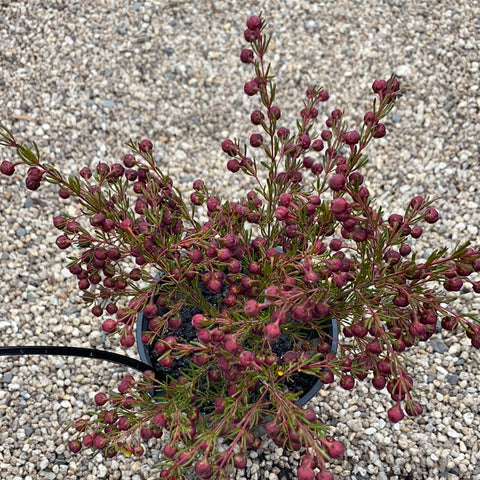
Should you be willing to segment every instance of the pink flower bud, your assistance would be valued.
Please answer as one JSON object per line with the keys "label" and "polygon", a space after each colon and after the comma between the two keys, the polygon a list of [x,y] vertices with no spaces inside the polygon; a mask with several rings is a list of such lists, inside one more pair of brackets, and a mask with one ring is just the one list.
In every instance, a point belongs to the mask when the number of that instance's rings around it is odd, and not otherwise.
{"label": "pink flower bud", "polygon": [[227,139],[222,142],[221,146],[223,151],[228,155],[233,157],[234,156],[238,154],[239,152],[238,146],[231,140]]}
{"label": "pink flower bud", "polygon": [[288,138],[290,134],[290,130],[288,128],[284,127],[280,127],[277,131],[277,135],[279,139],[284,140]]}
{"label": "pink flower bud", "polygon": [[400,421],[404,418],[404,414],[401,408],[399,403],[396,404],[396,405],[390,408],[387,412],[389,420],[394,423],[398,423]]}
{"label": "pink flower bud", "polygon": [[327,452],[330,458],[337,459],[343,457],[345,450],[344,446],[341,442],[337,441],[332,441],[327,447]]}
{"label": "pink flower bud", "polygon": [[247,315],[248,316],[253,318],[258,316],[260,312],[261,308],[261,306],[257,301],[253,299],[250,299],[246,301],[244,308],[244,310]]}
{"label": "pink flower bud", "polygon": [[241,62],[247,64],[255,63],[254,62],[254,54],[252,50],[248,49],[244,49],[241,51],[240,58]]}
{"label": "pink flower bud", "polygon": [[265,118],[264,114],[260,111],[258,110],[254,110],[251,114],[250,118],[253,125],[261,125]]}
{"label": "pink flower bud", "polygon": [[315,151],[319,152],[323,150],[324,146],[324,144],[322,140],[321,139],[317,139],[312,142],[312,149]]}
{"label": "pink flower bud", "polygon": [[287,207],[283,206],[280,206],[276,209],[275,214],[275,218],[276,218],[281,221],[285,220],[288,216],[289,215],[289,211]]}
{"label": "pink flower bud", "polygon": [[15,168],[15,164],[5,160],[0,164],[0,173],[5,174],[3,175],[11,176],[14,174]]}
{"label": "pink flower bud", "polygon": [[250,145],[255,148],[258,147],[260,147],[263,143],[263,138],[261,134],[252,134],[250,137]]}
{"label": "pink flower bud", "polygon": [[194,468],[195,472],[199,479],[207,479],[211,478],[212,474],[212,467],[205,461],[197,461]]}
{"label": "pink flower bud", "polygon": [[153,424],[157,427],[160,428],[164,428],[166,425],[166,418],[164,414],[162,413],[157,413],[153,416],[152,420]]}
{"label": "pink flower bud", "polygon": [[71,244],[72,242],[69,238],[64,235],[60,235],[56,240],[56,244],[60,249],[64,249],[68,248]]}
{"label": "pink flower bud", "polygon": [[410,202],[410,206],[414,209],[418,209],[422,207],[424,203],[424,198],[421,196],[416,196],[412,198]]}
{"label": "pink flower bud", "polygon": [[244,85],[244,92],[249,96],[253,96],[260,91],[260,89],[258,84],[259,83],[254,80],[247,82]]}
{"label": "pink flower bud", "polygon": [[423,407],[422,406],[418,401],[411,400],[405,402],[405,411],[409,416],[413,417],[421,415],[423,411]]}
{"label": "pink flower bud", "polygon": [[68,442],[68,447],[71,452],[76,453],[80,451],[81,449],[81,442],[78,440],[73,440]]}
{"label": "pink flower bud", "polygon": [[240,363],[242,366],[246,366],[253,361],[254,361],[255,356],[252,352],[245,350],[241,352],[239,356]]}
{"label": "pink flower bud", "polygon": [[345,176],[341,174],[334,174],[329,178],[328,183],[329,187],[334,191],[338,191],[342,190],[345,185],[346,181]]}
{"label": "pink flower bud", "polygon": [[130,333],[125,333],[127,334],[122,335],[120,339],[120,345],[125,348],[129,348],[133,346],[135,343],[135,337],[134,335]]}
{"label": "pink flower bud", "polygon": [[92,446],[98,449],[102,450],[107,446],[109,441],[108,438],[104,437],[103,435],[97,434],[96,434],[93,439]]}
{"label": "pink flower bud", "polygon": [[344,139],[346,144],[349,145],[353,145],[357,144],[360,140],[360,134],[357,130],[353,130],[353,131],[346,132],[345,135]]}
{"label": "pink flower bud", "polygon": [[379,123],[375,126],[373,134],[374,139],[375,138],[381,138],[385,136],[386,134],[386,129],[384,124],[380,123]]}
{"label": "pink flower bud", "polygon": [[373,82],[372,87],[372,89],[374,93],[378,93],[377,94],[381,92],[386,88],[387,84],[385,80],[381,79],[377,79]]}
{"label": "pink flower bud", "polygon": [[241,167],[240,161],[239,163],[238,160],[234,159],[230,159],[227,163],[227,168],[230,172],[235,173],[239,171]]}
{"label": "pink flower bud", "polygon": [[107,318],[102,324],[102,330],[107,333],[112,333],[116,331],[117,323],[114,319],[111,318]]}
{"label": "pink flower bud", "polygon": [[255,15],[251,15],[247,20],[246,25],[248,29],[253,30],[259,30],[262,26],[262,21],[261,17]]}
{"label": "pink flower bud", "polygon": [[439,217],[438,211],[433,208],[428,208],[425,212],[425,221],[428,223],[432,224],[438,221]]}
{"label": "pink flower bud", "polygon": [[299,136],[298,144],[301,148],[306,149],[310,148],[311,140],[308,134],[304,134]]}
{"label": "pink flower bud", "polygon": [[329,130],[322,130],[321,135],[321,139],[324,141],[328,141],[328,139],[332,136],[332,132]]}
{"label": "pink flower bud", "polygon": [[264,332],[265,337],[271,340],[274,340],[281,336],[281,330],[277,321],[276,323],[271,323],[266,326]]}
{"label": "pink flower bud", "polygon": [[273,106],[269,108],[268,112],[268,116],[270,120],[279,120],[281,117],[281,112],[280,108],[276,106]]}
{"label": "pink flower bud", "polygon": [[241,453],[236,453],[233,458],[234,466],[236,469],[243,469],[246,467],[247,463],[247,459],[245,455]]}
{"label": "pink flower bud", "polygon": [[344,212],[348,209],[348,204],[346,200],[342,197],[338,197],[334,199],[333,199],[330,206],[331,211],[335,214],[339,214]]}
{"label": "pink flower bud", "polygon": [[177,448],[172,444],[167,444],[164,448],[163,452],[166,458],[173,458],[177,452]]}
{"label": "pink flower bud", "polygon": [[310,468],[309,467],[299,466],[297,469],[297,479],[300,480],[313,480],[315,479],[315,475],[314,471]]}
{"label": "pink flower bud", "polygon": [[139,144],[139,150],[142,152],[147,153],[153,150],[153,145],[151,141],[146,139],[143,139]]}

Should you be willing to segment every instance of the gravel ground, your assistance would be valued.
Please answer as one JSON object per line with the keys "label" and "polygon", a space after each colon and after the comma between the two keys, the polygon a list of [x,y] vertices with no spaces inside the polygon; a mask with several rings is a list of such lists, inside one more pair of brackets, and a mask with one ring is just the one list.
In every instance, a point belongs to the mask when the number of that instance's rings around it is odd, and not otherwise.
{"label": "gravel ground", "polygon": [[[248,187],[223,173],[225,160],[218,145],[224,137],[248,134],[247,117],[253,106],[242,90],[249,75],[238,60],[246,16],[261,11],[275,32],[270,57],[278,77],[278,100],[289,122],[301,107],[300,95],[310,83],[323,85],[332,93],[327,108],[346,108],[352,127],[360,120],[372,97],[370,86],[374,78],[398,74],[406,92],[388,123],[388,136],[374,145],[367,173],[369,184],[389,214],[416,194],[439,195],[437,206],[443,216],[425,243],[419,243],[420,255],[427,255],[431,249],[469,239],[477,243],[480,218],[478,93],[480,6],[476,0],[383,1],[223,0],[133,2],[124,0],[0,0],[0,119],[25,139],[35,139],[44,156],[67,172],[102,160],[118,160],[124,155],[126,140],[147,137],[154,141],[160,160],[185,190],[197,176],[206,177],[219,190],[237,192]],[[361,384],[351,394],[331,385],[312,401],[347,447],[346,457],[331,466],[337,479],[480,479],[480,356],[463,337],[449,335],[420,346],[410,353],[424,416],[394,425],[385,420],[389,399]],[[137,460],[105,460],[101,456],[71,455],[66,449],[65,423],[91,409],[93,394],[115,384],[126,371],[103,362],[50,357],[10,358],[0,358],[0,478],[11,480],[50,479],[109,479],[154,480],[157,451],[152,444],[151,455]],[[79,301],[74,281],[65,270],[64,255],[55,248],[51,218],[60,211],[53,188],[31,193],[22,188],[20,177],[0,180],[0,323],[1,345],[56,344],[116,349],[101,334],[95,321]],[[248,469],[237,478],[278,480],[294,478],[295,457],[267,443],[251,455]],[[464,290],[457,307],[479,314],[480,301]]]}

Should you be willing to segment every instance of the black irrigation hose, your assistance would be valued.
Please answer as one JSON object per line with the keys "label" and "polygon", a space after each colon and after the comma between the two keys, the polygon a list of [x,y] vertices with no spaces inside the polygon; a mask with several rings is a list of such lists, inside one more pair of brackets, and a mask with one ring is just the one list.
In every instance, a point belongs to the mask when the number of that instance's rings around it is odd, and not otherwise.
{"label": "black irrigation hose", "polygon": [[99,359],[119,364],[144,372],[148,370],[152,370],[152,366],[135,359],[122,355],[102,350],[90,348],[73,347],[63,346],[9,346],[7,347],[0,347],[0,356],[12,356],[35,355],[55,355],[72,356]]}

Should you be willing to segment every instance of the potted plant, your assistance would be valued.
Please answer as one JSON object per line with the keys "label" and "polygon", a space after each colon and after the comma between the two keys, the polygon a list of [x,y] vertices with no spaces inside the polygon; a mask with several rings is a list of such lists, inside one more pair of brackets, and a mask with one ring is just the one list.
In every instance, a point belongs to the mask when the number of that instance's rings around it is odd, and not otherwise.
{"label": "potted plant", "polygon": [[339,109],[332,110],[323,127],[316,129],[319,105],[328,99],[328,92],[315,86],[307,89],[296,127],[289,130],[275,101],[275,83],[266,56],[269,40],[262,17],[250,16],[243,36],[249,45],[241,51],[240,59],[253,73],[243,90],[258,103],[249,116],[253,131],[247,144],[227,139],[221,145],[230,174],[248,176],[252,186],[243,198],[232,200],[213,193],[202,179],[193,182],[191,196],[185,200],[156,160],[154,146],[149,140],[131,141],[123,162],[82,168],[76,177],[67,177],[55,167],[42,161],[38,149],[24,146],[2,125],[0,143],[17,151],[18,160],[3,160],[0,172],[11,176],[20,164],[28,166],[24,185],[34,191],[44,180],[57,186],[61,200],[72,199],[82,207],[78,216],[60,214],[52,221],[59,232],[57,246],[70,252],[68,267],[94,316],[102,318],[102,330],[117,337],[122,347],[131,348],[137,342],[143,362],[153,366],[140,380],[126,375],[115,392],[96,394],[97,413],[88,420],[74,421],[70,449],[76,453],[83,447],[103,450],[106,456],[144,454],[143,442],[164,436],[160,478],[230,478],[229,471],[246,467],[246,450],[259,448],[262,432],[280,446],[303,452],[296,476],[300,480],[331,480],[327,463],[343,455],[344,445],[332,438],[319,415],[303,405],[321,384],[337,382],[348,391],[360,380],[370,381],[377,390],[387,389],[393,402],[387,416],[394,422],[422,413],[422,406],[415,398],[414,381],[405,371],[405,352],[420,341],[427,341],[438,329],[463,329],[475,348],[480,348],[480,324],[471,315],[451,310],[448,300],[467,283],[479,294],[480,251],[466,245],[434,251],[428,259],[416,258],[415,242],[439,217],[430,199],[415,196],[401,213],[387,213],[375,205],[362,172],[369,143],[387,134],[383,121],[402,94],[397,78],[373,81],[374,102],[357,129],[346,128]]}

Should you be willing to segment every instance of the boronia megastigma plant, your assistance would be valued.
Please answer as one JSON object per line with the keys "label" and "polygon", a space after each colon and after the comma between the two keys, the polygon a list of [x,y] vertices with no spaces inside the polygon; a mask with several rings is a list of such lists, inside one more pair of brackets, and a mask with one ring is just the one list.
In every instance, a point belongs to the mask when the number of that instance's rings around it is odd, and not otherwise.
{"label": "boronia megastigma plant", "polygon": [[120,453],[141,456],[150,438],[163,439],[159,478],[174,480],[190,478],[209,479],[231,478],[231,469],[246,469],[248,450],[259,448],[263,434],[280,447],[300,451],[302,456],[296,471],[298,480],[332,480],[327,464],[343,456],[344,446],[330,435],[326,417],[301,402],[308,390],[337,381],[347,391],[360,381],[370,382],[378,391],[386,390],[393,401],[387,417],[394,423],[423,412],[415,393],[415,382],[405,369],[406,351],[420,341],[426,341],[438,330],[463,330],[475,348],[480,348],[480,322],[469,313],[454,311],[449,301],[465,286],[480,294],[480,251],[466,244],[450,251],[437,249],[426,259],[415,254],[415,243],[439,217],[429,198],[414,196],[402,212],[388,214],[388,205],[381,209],[373,201],[362,172],[368,161],[366,154],[369,143],[386,135],[385,118],[402,95],[397,77],[372,82],[374,101],[357,128],[346,127],[341,109],[334,109],[321,124],[320,111],[330,95],[317,85],[307,88],[296,125],[287,125],[275,96],[276,82],[267,59],[269,40],[263,18],[251,15],[247,22],[240,58],[250,76],[242,88],[253,104],[249,120],[253,132],[247,142],[225,138],[221,145],[229,174],[249,177],[251,188],[242,198],[230,199],[209,189],[207,180],[194,180],[190,197],[184,198],[162,167],[161,155],[149,140],[130,141],[122,161],[82,168],[77,176],[65,176],[60,169],[44,162],[35,144],[31,148],[19,142],[5,125],[0,129],[0,143],[18,154],[2,161],[0,173],[17,178],[22,166],[26,165],[25,188],[36,191],[45,181],[57,187],[60,203],[73,201],[81,207],[77,216],[60,212],[52,221],[58,231],[57,246],[68,251],[68,269],[76,277],[83,301],[90,305],[92,315],[101,319],[101,328],[128,350],[137,342],[153,368],[138,380],[128,374],[119,384],[117,391],[96,393],[97,412],[72,424],[71,451],[100,450],[110,458]]}

